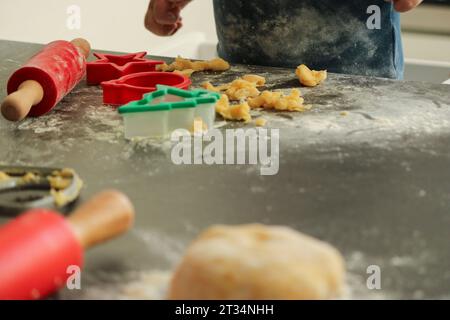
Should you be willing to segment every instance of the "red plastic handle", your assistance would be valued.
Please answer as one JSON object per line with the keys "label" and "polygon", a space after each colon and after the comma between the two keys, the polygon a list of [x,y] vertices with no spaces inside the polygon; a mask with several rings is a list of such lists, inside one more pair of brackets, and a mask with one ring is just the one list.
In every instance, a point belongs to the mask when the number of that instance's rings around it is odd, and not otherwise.
{"label": "red plastic handle", "polygon": [[83,263],[83,250],[68,222],[60,214],[46,210],[33,210],[24,214],[0,228],[0,299],[22,300],[39,299],[47,296],[65,285],[69,275],[67,271],[69,266],[76,266],[81,267]]}

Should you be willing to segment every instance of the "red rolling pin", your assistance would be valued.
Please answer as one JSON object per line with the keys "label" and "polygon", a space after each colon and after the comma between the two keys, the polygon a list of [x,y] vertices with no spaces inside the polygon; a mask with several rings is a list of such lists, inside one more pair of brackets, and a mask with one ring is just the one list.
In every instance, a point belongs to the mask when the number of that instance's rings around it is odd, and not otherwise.
{"label": "red rolling pin", "polygon": [[90,51],[90,45],[85,39],[76,39],[71,42],[63,41],[56,41],[52,42],[46,46],[11,76],[8,82],[7,89],[8,94],[1,106],[1,112],[5,118],[11,121],[18,121],[24,119],[27,115],[32,116],[39,116],[48,112],[66,95],[67,95],[84,76],[86,72],[86,60]]}
{"label": "red rolling pin", "polygon": [[75,211],[67,220],[57,213],[46,210],[32,210],[24,214],[0,228],[0,300],[27,300],[44,298],[65,285],[68,278],[67,270],[69,266],[83,266],[83,249],[87,249],[99,243],[119,235],[129,229],[134,219],[134,208],[126,196],[116,191],[106,191],[101,193]]}

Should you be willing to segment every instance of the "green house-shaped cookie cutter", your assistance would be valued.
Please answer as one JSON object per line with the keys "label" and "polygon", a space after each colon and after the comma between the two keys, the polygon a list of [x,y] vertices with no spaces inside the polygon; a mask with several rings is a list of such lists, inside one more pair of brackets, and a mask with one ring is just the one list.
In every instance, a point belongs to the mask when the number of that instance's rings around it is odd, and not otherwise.
{"label": "green house-shaped cookie cutter", "polygon": [[185,90],[167,86],[158,85],[156,91],[144,95],[142,100],[131,102],[119,108],[118,112],[123,116],[125,125],[125,137],[129,139],[135,137],[164,137],[178,129],[191,129],[196,118],[201,118],[208,129],[214,127],[215,115],[215,105],[220,98],[220,94],[202,89],[194,90]]}

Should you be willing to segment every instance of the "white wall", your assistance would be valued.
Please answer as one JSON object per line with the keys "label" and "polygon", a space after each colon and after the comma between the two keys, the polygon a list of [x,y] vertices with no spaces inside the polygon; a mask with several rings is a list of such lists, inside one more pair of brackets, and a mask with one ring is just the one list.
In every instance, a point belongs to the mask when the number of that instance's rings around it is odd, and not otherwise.
{"label": "white wall", "polygon": [[[194,0],[183,12],[185,27],[172,38],[157,37],[149,33],[144,27],[143,21],[149,0],[0,0],[0,39],[45,43],[58,39],[70,39],[78,37],[84,37],[89,40],[94,48],[109,50],[130,52],[139,51],[147,51],[152,54],[173,56],[180,55],[192,58],[203,58],[205,50],[198,51],[201,43],[206,44],[211,49],[217,42],[216,38],[212,5],[212,0]],[[68,15],[66,10],[72,5],[78,5],[81,10],[81,30],[70,30],[67,26]],[[214,50],[208,50],[208,55],[214,54]]]}
{"label": "white wall", "polygon": [[420,7],[402,15],[402,19],[403,35],[406,57],[410,59],[414,59],[440,61],[450,63],[450,7],[446,6],[426,5],[421,5]]}
{"label": "white wall", "polygon": [[[175,56],[180,55],[191,58],[207,59],[215,56],[215,45],[217,41],[213,15],[212,0],[193,0],[183,13],[185,26],[176,36],[169,38],[164,38],[155,36],[146,31],[143,25],[143,20],[149,0],[0,0],[0,39],[4,39],[44,43],[57,39],[69,39],[82,36],[90,40],[94,48],[123,52],[145,51],[157,55]],[[407,32],[404,36],[405,54],[407,58],[450,62],[450,36],[411,33]],[[404,25],[408,28],[414,27],[418,23],[426,26],[449,23],[450,15],[450,10],[439,7],[440,19],[435,20],[436,13],[431,6],[423,6],[419,9],[403,15]],[[78,5],[81,9],[81,30],[69,30],[66,25],[68,17],[67,8],[72,5]]]}

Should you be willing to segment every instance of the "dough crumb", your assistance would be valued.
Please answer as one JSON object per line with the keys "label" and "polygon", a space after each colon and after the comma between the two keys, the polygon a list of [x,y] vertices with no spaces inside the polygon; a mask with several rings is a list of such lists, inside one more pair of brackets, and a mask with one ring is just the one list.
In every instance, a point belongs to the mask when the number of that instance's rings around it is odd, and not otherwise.
{"label": "dough crumb", "polygon": [[0,171],[0,182],[5,181],[11,179],[11,177],[9,175],[4,172]]}
{"label": "dough crumb", "polygon": [[60,171],[56,171],[52,172],[52,175],[47,177],[47,179],[49,182],[52,189],[61,190],[68,188],[72,182],[72,180],[74,176],[74,170],[72,169],[65,168]]}
{"label": "dough crumb", "polygon": [[201,134],[206,132],[210,129],[208,129],[208,125],[205,123],[201,117],[197,117],[196,119],[195,117],[194,124],[193,122],[191,129],[190,127],[190,132],[193,134]]}
{"label": "dough crumb", "polygon": [[230,105],[228,96],[223,94],[219,100],[216,105],[216,112],[221,115],[224,119],[229,120],[243,121],[247,123],[252,120],[250,113],[250,106],[245,102],[241,104],[235,105]]}
{"label": "dough crumb", "polygon": [[180,74],[182,75],[190,78],[195,71],[196,70],[190,69],[186,69],[181,71],[180,70],[176,70],[172,72],[176,74]]}
{"label": "dough crumb", "polygon": [[298,89],[292,89],[290,95],[285,95],[281,92],[265,91],[259,96],[252,99],[249,99],[248,103],[251,108],[259,108],[270,109],[280,111],[290,111],[303,112],[310,109],[311,106],[303,104],[304,100],[301,93]]}
{"label": "dough crumb", "polygon": [[[66,168],[59,171],[54,171],[51,176],[47,177],[51,187],[50,194],[53,196],[55,205],[60,208],[73,201],[77,198],[79,193],[83,186],[83,181],[77,177],[77,180],[75,177],[75,170]],[[65,190],[70,187],[74,179],[75,179],[75,188],[77,189],[77,192],[73,192],[70,196],[65,193]]]}
{"label": "dough crumb", "polygon": [[75,171],[73,169],[67,168],[63,168],[65,169],[62,169],[59,173],[60,176],[66,178],[73,178],[75,174]]}
{"label": "dough crumb", "polygon": [[262,118],[257,118],[255,121],[255,126],[259,127],[263,127],[266,126],[266,125],[268,121],[266,119]]}
{"label": "dough crumb", "polygon": [[50,176],[46,178],[49,181],[51,188],[57,189],[58,190],[65,189],[70,185],[71,181],[70,179],[67,179],[60,176],[52,177],[54,176]]}
{"label": "dough crumb", "polygon": [[256,75],[245,75],[241,78],[238,78],[230,83],[222,85],[217,87],[213,86],[210,82],[205,82],[201,85],[204,89],[212,91],[221,93],[225,93],[231,101],[238,101],[259,96],[260,92],[257,87],[264,86],[266,82],[266,78]]}
{"label": "dough crumb", "polygon": [[206,71],[225,71],[230,69],[230,64],[224,60],[220,58],[213,59],[209,61],[193,61],[180,57],[178,57],[169,65],[165,63],[157,66],[157,70],[167,72],[179,71],[183,72],[186,71],[191,76],[193,72]]}
{"label": "dough crumb", "polygon": [[205,88],[203,89],[211,91],[216,92],[220,92],[219,88],[218,87],[214,87],[211,83],[207,81],[208,82],[205,82],[201,84],[202,88]]}
{"label": "dough crumb", "polygon": [[55,190],[56,189],[51,189],[50,192],[54,200],[55,205],[59,208],[63,207],[64,206],[68,203],[71,202],[69,198],[61,191]]}
{"label": "dough crumb", "polygon": [[250,74],[242,76],[242,79],[249,82],[255,83],[257,87],[263,86],[266,84],[266,80],[264,77],[256,75]]}
{"label": "dough crumb", "polygon": [[327,79],[327,72],[326,70],[320,71],[310,70],[306,65],[302,64],[303,65],[298,66],[296,70],[296,74],[301,84],[308,87],[314,87],[318,85]]}
{"label": "dough crumb", "polygon": [[319,300],[340,298],[344,292],[345,266],[343,257],[335,248],[330,245],[287,227],[253,224],[237,226],[214,226],[202,233],[188,248],[172,279],[169,291],[169,299],[180,300]]}
{"label": "dough crumb", "polygon": [[39,176],[32,172],[28,172],[20,179],[21,181],[21,182],[26,184],[35,183],[39,182],[40,178]]}
{"label": "dough crumb", "polygon": [[226,61],[224,59],[218,58],[217,58],[210,60],[208,63],[208,68],[212,71],[225,71],[230,69],[230,64]]}
{"label": "dough crumb", "polygon": [[175,71],[173,70],[169,70],[171,67],[166,63],[161,64],[156,66],[156,71],[164,71],[162,72]]}
{"label": "dough crumb", "polygon": [[260,92],[257,88],[255,83],[240,79],[238,79],[233,81],[230,85],[230,87],[226,90],[225,94],[229,97],[229,99],[233,101],[237,101],[249,98],[250,97],[254,97],[259,96]]}

